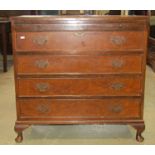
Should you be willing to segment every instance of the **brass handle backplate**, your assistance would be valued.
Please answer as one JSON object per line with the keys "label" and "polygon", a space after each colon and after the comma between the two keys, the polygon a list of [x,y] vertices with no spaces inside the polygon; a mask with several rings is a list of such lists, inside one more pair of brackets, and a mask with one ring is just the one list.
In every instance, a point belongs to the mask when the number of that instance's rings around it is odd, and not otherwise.
{"label": "brass handle backplate", "polygon": [[48,60],[36,60],[35,62],[35,66],[37,66],[37,67],[42,69],[47,67],[49,64]]}
{"label": "brass handle backplate", "polygon": [[124,61],[122,60],[113,60],[112,62],[112,66],[115,68],[120,68],[124,65]]}
{"label": "brass handle backplate", "polygon": [[122,111],[123,109],[124,108],[120,105],[115,105],[110,108],[112,112],[118,113]]}
{"label": "brass handle backplate", "polygon": [[33,43],[34,43],[41,46],[41,45],[45,45],[46,44],[48,40],[47,37],[44,37],[40,36],[36,38],[33,38]]}
{"label": "brass handle backplate", "polygon": [[41,113],[45,113],[49,112],[49,107],[46,105],[42,104],[40,105],[39,105],[36,107],[37,111]]}
{"label": "brass handle backplate", "polygon": [[124,84],[122,83],[114,83],[110,86],[115,90],[120,90],[124,88]]}
{"label": "brass handle backplate", "polygon": [[85,33],[83,32],[75,32],[74,35],[80,37],[84,36]]}
{"label": "brass handle backplate", "polygon": [[111,42],[116,45],[120,45],[125,43],[126,42],[126,38],[123,36],[112,36],[111,38]]}
{"label": "brass handle backplate", "polygon": [[45,91],[49,90],[49,84],[47,83],[39,83],[35,85],[37,86],[36,87],[39,92],[47,92]]}

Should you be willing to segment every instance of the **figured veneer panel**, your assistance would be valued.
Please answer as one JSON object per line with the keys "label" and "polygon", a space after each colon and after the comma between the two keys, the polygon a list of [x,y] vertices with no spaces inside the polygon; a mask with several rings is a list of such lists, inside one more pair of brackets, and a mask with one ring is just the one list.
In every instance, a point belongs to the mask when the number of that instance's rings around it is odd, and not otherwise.
{"label": "figured veneer panel", "polygon": [[17,89],[19,97],[20,96],[40,96],[65,95],[93,95],[93,96],[97,95],[102,96],[102,95],[111,96],[115,95],[126,96],[137,96],[141,95],[142,92],[141,87],[141,78],[138,76],[124,76],[126,77],[120,76],[105,76],[107,77],[95,78],[44,78],[28,78],[18,79],[17,81],[18,85],[18,89]]}
{"label": "figured veneer panel", "polygon": [[116,98],[112,99],[110,98],[106,98],[104,99],[20,99],[18,100],[18,104],[20,104],[20,112],[21,118],[44,118],[67,119],[73,120],[78,119],[100,119],[119,119],[140,118],[140,106],[141,106],[140,102],[140,98]]}
{"label": "figured veneer panel", "polygon": [[78,55],[31,55],[33,56],[26,55],[21,55],[17,57],[17,64],[18,62],[17,69],[17,73],[20,74],[60,74],[65,73],[63,74],[72,73],[95,74],[111,74],[116,74],[123,73],[121,74],[130,73],[141,73],[142,71],[142,66],[143,56],[139,55],[101,55],[103,56],[87,55],[84,56]]}
{"label": "figured veneer panel", "polygon": [[140,39],[144,37],[144,33],[141,31],[126,31],[119,32],[109,31],[105,32],[99,31],[86,32],[80,31],[77,31],[73,32],[18,32],[16,35],[16,39],[15,50],[20,52],[27,51],[35,51],[33,52],[40,51],[47,51],[51,50],[56,51],[66,51],[64,50],[73,51],[85,51],[90,50],[88,51],[101,50],[107,50],[136,49],[144,49],[144,43],[142,39]]}

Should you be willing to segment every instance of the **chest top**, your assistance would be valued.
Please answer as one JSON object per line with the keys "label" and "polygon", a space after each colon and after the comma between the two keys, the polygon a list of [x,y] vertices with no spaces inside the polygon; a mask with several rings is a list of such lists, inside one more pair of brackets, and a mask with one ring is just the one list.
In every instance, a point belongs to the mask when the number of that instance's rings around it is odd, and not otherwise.
{"label": "chest top", "polygon": [[[16,31],[47,31],[54,30],[52,31],[62,30],[66,31],[71,30],[92,30],[90,31],[97,30],[116,30],[120,31],[125,30],[143,30],[148,28],[148,24],[149,22],[148,17],[144,16],[97,16],[93,15],[95,16],[26,16],[12,17],[11,20],[14,26],[15,23],[17,25],[14,27]],[[42,24],[44,24],[44,27],[42,27]],[[34,25],[32,26],[29,25]]]}

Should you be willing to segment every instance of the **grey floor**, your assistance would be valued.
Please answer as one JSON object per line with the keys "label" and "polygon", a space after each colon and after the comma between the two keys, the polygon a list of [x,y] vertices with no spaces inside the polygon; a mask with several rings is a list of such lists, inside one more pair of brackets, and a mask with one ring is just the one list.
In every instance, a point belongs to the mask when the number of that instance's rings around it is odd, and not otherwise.
{"label": "grey floor", "polygon": [[[136,142],[135,137],[136,132],[133,128],[129,126],[119,125],[69,125],[61,126],[63,125],[53,126],[32,126],[24,131],[24,139],[22,144],[141,144],[139,145],[146,144],[155,144],[155,73],[147,66],[146,75],[146,83],[145,100],[144,117],[146,128],[142,135],[145,137],[144,143],[140,143]],[[14,140],[16,134],[14,131],[14,123],[16,119],[15,98],[14,83],[13,74],[12,57],[9,57],[9,68],[7,73],[2,73],[2,63],[0,60],[0,144],[16,144]]]}

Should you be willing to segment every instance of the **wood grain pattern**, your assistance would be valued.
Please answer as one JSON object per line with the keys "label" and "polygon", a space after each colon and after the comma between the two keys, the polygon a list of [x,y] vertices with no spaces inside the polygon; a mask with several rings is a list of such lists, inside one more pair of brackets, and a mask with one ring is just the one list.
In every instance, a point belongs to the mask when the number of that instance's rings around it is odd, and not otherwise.
{"label": "wood grain pattern", "polygon": [[116,74],[137,73],[141,73],[142,71],[142,60],[143,60],[142,56],[138,55],[114,55],[116,56],[108,55],[97,56],[93,55],[87,55],[83,56],[79,55],[32,55],[31,57],[28,55],[21,55],[17,57],[17,64],[18,64],[17,68],[18,74],[41,74],[39,75],[46,74],[60,74],[65,73],[63,74],[71,73],[75,74],[79,73],[88,74],[95,74],[93,73],[100,74],[108,73],[111,74]]}
{"label": "wood grain pattern", "polygon": [[125,23],[91,23],[78,23],[78,24],[72,21],[70,22],[72,23],[60,23],[62,24],[54,23],[50,24],[44,23],[44,26],[41,25],[43,24],[36,24],[36,23],[32,25],[33,24],[21,24],[21,23],[16,25],[15,30],[18,32],[40,32],[47,31],[45,32],[56,31],[75,31],[79,30],[84,31],[102,31],[111,31],[109,30],[116,31],[129,31],[131,30],[140,31],[142,30],[147,26],[140,22],[136,23],[129,23],[131,24]]}
{"label": "wood grain pattern", "polygon": [[[18,32],[16,35],[16,39],[15,50],[20,52],[25,51],[35,51],[33,52],[40,51],[47,51],[51,50],[58,51],[64,50],[73,51],[85,51],[90,50],[88,51],[97,50],[111,50],[116,49],[114,50],[129,49],[142,49],[144,48],[143,44],[144,42],[140,39],[144,37],[144,33],[141,31],[125,31],[119,32],[115,31],[109,32],[97,32],[99,31],[93,32],[88,32],[76,31],[74,32],[23,32]],[[41,40],[45,43],[41,44],[38,44],[36,40],[38,40],[39,39]],[[118,42],[121,37],[125,41],[123,41],[118,44],[117,42]]]}
{"label": "wood grain pattern", "polygon": [[[130,77],[126,77],[118,76],[120,77],[110,76],[106,76],[108,77],[98,78],[50,78],[52,79],[46,78],[30,78],[32,79],[27,78],[22,79],[18,79],[18,89],[17,89],[19,96],[44,96],[59,95],[57,96],[66,95],[91,95],[96,96],[94,95],[103,96],[111,96],[115,95],[124,96],[137,96],[141,95],[142,92],[141,87],[141,80],[139,77],[135,76]],[[37,85],[42,85],[42,87],[46,87],[43,92],[40,87],[39,89]],[[118,85],[123,85],[121,86]]]}
{"label": "wood grain pattern", "polygon": [[144,91],[145,71],[147,48],[148,27],[149,19],[143,16],[55,16],[24,16],[20,17],[11,17],[14,57],[15,75],[17,118],[15,125],[15,130],[18,134],[16,141],[21,142],[23,138],[22,131],[29,126],[35,124],[122,124],[131,124],[137,131],[136,140],[140,142],[144,139],[141,134],[145,128],[143,117],[144,101]]}
{"label": "wood grain pattern", "polygon": [[68,119],[73,120],[77,119],[86,118],[89,120],[89,118],[112,119],[123,119],[136,118],[140,118],[140,98],[133,99],[131,98],[116,98],[112,99],[108,98],[110,99],[76,99],[78,100],[72,99],[28,99],[26,100],[22,99],[18,100],[18,101],[20,105],[20,113],[21,119],[32,118],[32,119],[39,118],[53,118],[60,119],[62,118],[67,120]]}

